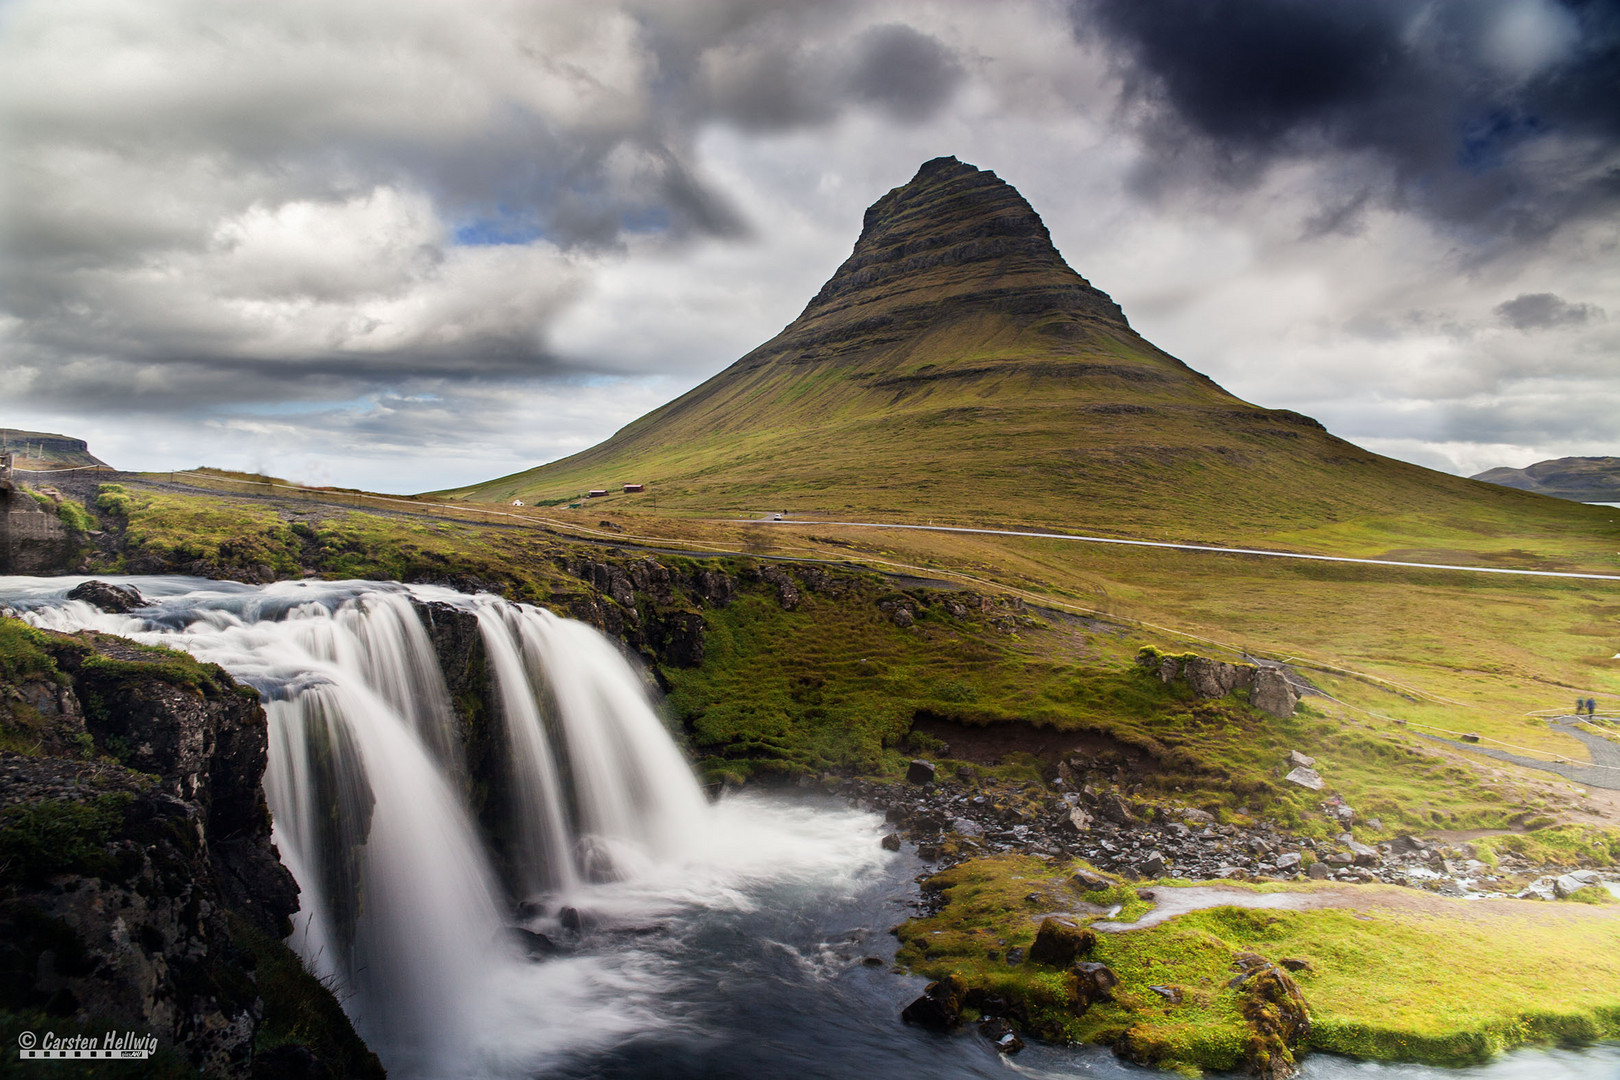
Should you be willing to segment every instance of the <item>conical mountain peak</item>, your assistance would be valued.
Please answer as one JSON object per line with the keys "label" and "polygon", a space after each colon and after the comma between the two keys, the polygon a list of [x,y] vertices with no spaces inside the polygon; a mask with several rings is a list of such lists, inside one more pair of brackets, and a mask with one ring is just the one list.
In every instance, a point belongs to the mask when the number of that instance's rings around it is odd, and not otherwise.
{"label": "conical mountain peak", "polygon": [[957,303],[994,299],[1008,287],[1056,292],[1047,299],[1076,313],[1126,327],[1124,316],[1109,297],[1092,287],[1064,263],[1039,215],[1014,187],[995,175],[952,157],[940,157],[923,164],[910,182],[887,193],[865,211],[862,232],[852,253],[806,308],[803,318],[877,302],[920,285]]}

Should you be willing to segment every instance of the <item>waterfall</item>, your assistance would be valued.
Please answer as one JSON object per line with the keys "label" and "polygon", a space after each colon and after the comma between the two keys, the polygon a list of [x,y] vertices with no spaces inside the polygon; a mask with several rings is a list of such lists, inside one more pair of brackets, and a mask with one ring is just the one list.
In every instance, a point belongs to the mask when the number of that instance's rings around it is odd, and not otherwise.
{"label": "waterfall", "polygon": [[[130,615],[110,615],[64,597],[63,580],[9,579],[4,599],[33,624],[63,631],[92,628],[189,651],[260,689],[269,721],[269,758],[264,783],[279,852],[301,887],[301,907],[290,943],[344,1004],[360,1033],[398,1075],[465,1075],[480,1050],[468,1041],[503,1008],[490,994],[526,975],[510,926],[555,930],[563,907],[588,904],[594,887],[653,878],[707,847],[713,812],[643,689],[642,679],[614,645],[589,627],[528,606],[427,587],[361,582],[285,582],[260,588],[194,579],[132,579],[152,603]],[[462,727],[415,602],[445,603],[477,619],[501,736],[492,776],[471,775]],[[597,1018],[604,1027],[636,1023],[633,1008],[616,1019]]]}

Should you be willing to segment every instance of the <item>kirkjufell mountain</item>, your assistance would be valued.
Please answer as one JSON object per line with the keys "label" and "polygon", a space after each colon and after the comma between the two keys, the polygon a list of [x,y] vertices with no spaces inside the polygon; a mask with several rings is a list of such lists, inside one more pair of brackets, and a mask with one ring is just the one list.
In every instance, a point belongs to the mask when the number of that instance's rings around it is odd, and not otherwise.
{"label": "kirkjufell mountain", "polygon": [[649,486],[663,510],[717,514],[775,508],[869,519],[971,523],[994,520],[1049,526],[1136,530],[1177,537],[1274,535],[1359,518],[1411,512],[1474,514],[1481,502],[1508,500],[1519,513],[1533,508],[1522,494],[1388,459],[1330,435],[1310,417],[1244,402],[1135,333],[1118,304],[1065,263],[1034,207],[995,173],[943,156],[871,205],[852,253],[789,326],[715,376],[588,450],[544,466],[446,494],[463,498],[546,502],[633,482]]}

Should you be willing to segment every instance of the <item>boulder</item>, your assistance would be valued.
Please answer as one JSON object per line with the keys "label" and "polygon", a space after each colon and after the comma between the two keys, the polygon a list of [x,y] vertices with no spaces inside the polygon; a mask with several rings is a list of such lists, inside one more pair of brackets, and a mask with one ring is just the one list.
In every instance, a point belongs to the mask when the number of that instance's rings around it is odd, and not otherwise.
{"label": "boulder", "polygon": [[961,1011],[968,987],[961,977],[953,973],[940,980],[929,984],[922,995],[903,1010],[901,1016],[904,1022],[939,1031],[944,1031],[956,1025],[961,1020]]}
{"label": "boulder", "polygon": [[1553,893],[1559,899],[1566,899],[1582,888],[1586,887],[1586,883],[1571,874],[1566,874],[1557,877],[1553,883]]}
{"label": "boulder", "polygon": [[1313,768],[1317,760],[1310,756],[1301,753],[1296,750],[1291,750],[1288,757],[1288,764],[1292,767],[1298,767]]}
{"label": "boulder", "polygon": [[1352,840],[1346,841],[1346,845],[1349,849],[1356,865],[1370,867],[1379,865],[1381,858],[1377,850],[1367,845]]}
{"label": "boulder", "polygon": [[913,759],[908,766],[907,777],[908,782],[915,784],[923,784],[933,782],[936,776],[936,767],[931,763],[921,759]]}
{"label": "boulder", "polygon": [[1106,965],[1099,962],[1089,961],[1075,964],[1073,970],[1077,980],[1077,994],[1081,1003],[1088,1006],[1098,1002],[1113,1001],[1113,990],[1119,985],[1119,977]]}
{"label": "boulder", "polygon": [[1298,868],[1302,860],[1301,854],[1296,852],[1285,852],[1278,855],[1275,860],[1275,865],[1278,871],[1290,871]]}
{"label": "boulder", "polygon": [[1118,793],[1109,791],[1101,793],[1097,800],[1097,809],[1101,816],[1117,824],[1124,825],[1134,824],[1136,819],[1132,814],[1127,803]]}
{"label": "boulder", "polygon": [[1077,958],[1089,955],[1096,943],[1096,936],[1094,932],[1048,916],[1044,919],[1026,955],[1025,964],[1050,967],[1060,969],[1069,967]]}
{"label": "boulder", "polygon": [[1325,880],[1331,875],[1331,869],[1327,865],[1321,862],[1317,862],[1308,867],[1306,871],[1307,877],[1313,880]]}
{"label": "boulder", "polygon": [[1303,766],[1298,766],[1291,770],[1284,778],[1287,781],[1314,791],[1321,791],[1325,786],[1325,782],[1319,773],[1314,769]]}
{"label": "boulder", "polygon": [[1299,695],[1282,671],[1276,668],[1265,667],[1256,670],[1250,700],[1254,707],[1270,715],[1281,718],[1292,715],[1298,703]]}
{"label": "boulder", "polygon": [[1138,872],[1146,877],[1159,877],[1164,875],[1168,868],[1168,861],[1162,852],[1155,850],[1149,854],[1147,858],[1137,865]]}
{"label": "boulder", "polygon": [[890,833],[882,837],[881,844],[883,849],[896,852],[900,850],[901,846],[901,836],[897,833]]}
{"label": "boulder", "polygon": [[1069,807],[1062,819],[1062,826],[1068,830],[1078,834],[1087,831],[1091,825],[1091,816],[1083,809],[1079,807]]}
{"label": "boulder", "polygon": [[86,602],[106,613],[122,614],[145,605],[146,601],[135,587],[126,585],[116,585],[98,580],[87,580],[67,593],[68,599]]}
{"label": "boulder", "polygon": [[1213,814],[1197,808],[1185,808],[1179,812],[1184,821],[1194,824],[1211,824],[1216,820]]}

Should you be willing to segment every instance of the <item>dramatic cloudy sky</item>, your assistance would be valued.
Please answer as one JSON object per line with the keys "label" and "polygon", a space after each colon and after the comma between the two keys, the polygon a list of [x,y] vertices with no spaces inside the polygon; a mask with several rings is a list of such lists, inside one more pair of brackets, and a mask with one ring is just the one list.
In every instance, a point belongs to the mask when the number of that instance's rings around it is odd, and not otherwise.
{"label": "dramatic cloudy sky", "polygon": [[1620,453],[1620,3],[1604,0],[419,0],[0,0],[0,424],[74,432],[123,468],[232,465],[305,479],[415,491],[488,477],[576,451],[721,368],[789,322],[850,249],[866,205],[941,153],[995,170],[1032,200],[1071,265],[1117,299],[1142,333],[1249,401],[1314,414],[1335,433],[1390,455],[1461,473],[1564,455]]}

